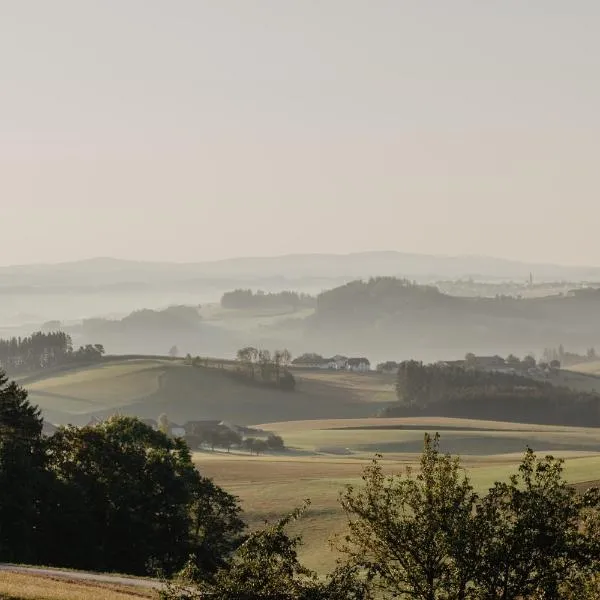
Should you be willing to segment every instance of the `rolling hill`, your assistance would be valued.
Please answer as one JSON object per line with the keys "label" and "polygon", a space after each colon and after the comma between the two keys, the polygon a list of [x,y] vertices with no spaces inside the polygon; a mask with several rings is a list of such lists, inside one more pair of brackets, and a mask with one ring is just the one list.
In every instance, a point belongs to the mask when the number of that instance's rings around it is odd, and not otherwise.
{"label": "rolling hill", "polygon": [[251,386],[231,377],[230,372],[225,369],[186,366],[182,361],[142,358],[107,361],[97,365],[24,380],[23,384],[29,392],[31,400],[42,408],[47,420],[57,423],[85,424],[93,416],[104,417],[116,412],[147,418],[156,418],[163,412],[174,422],[202,419],[226,419],[240,424],[305,419],[356,418],[371,416],[394,400],[393,377],[388,376],[347,374],[329,378],[321,373],[297,373],[297,388],[294,392]]}
{"label": "rolling hill", "polygon": [[[241,453],[199,452],[194,454],[195,462],[202,473],[241,499],[246,518],[252,528],[262,527],[264,521],[278,518],[300,505],[304,498],[311,499],[311,506],[307,514],[291,528],[292,532],[303,535],[304,543],[300,549],[300,558],[310,567],[322,573],[334,568],[337,554],[330,549],[330,537],[346,532],[346,519],[339,505],[339,492],[347,485],[360,486],[362,469],[369,464],[375,453],[382,454],[382,463],[387,473],[398,472],[408,465],[416,466],[422,446],[424,432],[441,432],[441,450],[461,453],[461,462],[466,468],[477,491],[484,492],[497,480],[505,480],[516,469],[527,444],[541,454],[550,453],[565,458],[565,479],[582,490],[597,484],[600,471],[600,429],[528,425],[500,422],[442,418],[402,419],[334,419],[272,423],[260,425],[283,436],[290,448],[285,454],[256,457]],[[340,456],[336,449],[347,449],[347,454]]]}

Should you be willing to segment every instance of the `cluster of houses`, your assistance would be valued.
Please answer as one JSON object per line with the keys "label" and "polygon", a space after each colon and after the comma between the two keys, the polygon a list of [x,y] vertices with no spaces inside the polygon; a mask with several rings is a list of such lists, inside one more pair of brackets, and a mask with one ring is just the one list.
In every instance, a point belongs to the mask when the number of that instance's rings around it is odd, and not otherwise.
{"label": "cluster of houses", "polygon": [[304,355],[294,360],[293,364],[298,367],[330,370],[345,370],[357,372],[367,372],[371,370],[371,363],[366,357],[349,357],[341,355],[336,355],[329,358],[321,357],[317,355]]}
{"label": "cluster of houses", "polygon": [[[189,440],[193,437],[202,439],[213,433],[218,432],[230,431],[239,435],[241,439],[251,437],[257,439],[267,439],[272,432],[254,428],[237,425],[225,420],[213,420],[208,419],[200,420],[188,421],[181,425],[168,420],[168,434],[174,437],[182,437]],[[154,429],[159,429],[159,423],[153,419],[141,419],[142,422]]]}

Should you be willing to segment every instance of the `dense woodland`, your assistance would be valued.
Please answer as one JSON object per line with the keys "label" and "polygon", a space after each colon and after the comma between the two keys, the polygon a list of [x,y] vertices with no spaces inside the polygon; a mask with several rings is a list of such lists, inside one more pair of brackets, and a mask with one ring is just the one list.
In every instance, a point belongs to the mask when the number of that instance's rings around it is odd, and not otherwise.
{"label": "dense woodland", "polygon": [[80,361],[92,361],[100,359],[104,353],[104,347],[100,344],[82,346],[78,349],[74,350],[71,337],[66,333],[58,331],[49,333],[37,332],[30,336],[22,338],[0,339],[0,368],[10,373],[20,373],[55,367]]}
{"label": "dense woodland", "polygon": [[596,318],[600,305],[600,290],[590,290],[537,298],[497,297],[491,298],[451,296],[440,292],[436,287],[416,284],[406,280],[389,277],[380,277],[362,281],[355,281],[318,295],[315,313],[305,320],[305,341],[329,354],[342,346],[347,354],[365,353],[381,361],[391,354],[404,353],[426,359],[455,355],[471,349],[480,354],[515,351],[522,352],[558,346],[562,342],[581,351],[594,345],[600,337],[600,324]]}
{"label": "dense woodland", "polygon": [[414,361],[404,361],[399,366],[396,384],[398,403],[385,410],[384,416],[431,415],[548,424],[600,426],[600,394],[579,392],[521,375],[451,366],[442,363],[430,364]]}
{"label": "dense woodland", "polygon": [[231,309],[266,309],[291,308],[295,310],[302,308],[307,308],[314,307],[316,303],[316,299],[312,296],[305,294],[292,291],[285,291],[274,293],[266,293],[260,290],[255,293],[249,289],[236,289],[236,290],[224,293],[221,299],[221,307]]}

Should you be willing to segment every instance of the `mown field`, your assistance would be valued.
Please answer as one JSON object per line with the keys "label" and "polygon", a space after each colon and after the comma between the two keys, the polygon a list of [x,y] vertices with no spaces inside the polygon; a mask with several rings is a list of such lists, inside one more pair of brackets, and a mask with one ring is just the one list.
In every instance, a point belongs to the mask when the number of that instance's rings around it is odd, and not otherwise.
{"label": "mown field", "polygon": [[224,369],[215,368],[218,362],[210,362],[211,368],[186,366],[180,361],[153,359],[116,359],[95,365],[51,374],[41,373],[23,380],[23,384],[29,392],[31,400],[40,406],[48,420],[54,423],[86,424],[93,415],[104,417],[116,412],[155,419],[163,412],[174,422],[202,419],[225,419],[241,424],[253,424],[257,422],[328,418],[354,418],[371,416],[394,400],[393,377],[374,374],[328,373],[296,370],[297,387],[294,393],[250,385],[231,377],[231,364]]}
{"label": "mown field", "polygon": [[141,588],[134,588],[106,583],[98,583],[35,575],[5,572],[0,572],[0,598],[6,600],[131,600],[143,598],[155,598],[156,594],[152,591]]}
{"label": "mown field", "polygon": [[422,418],[418,419],[338,419],[315,421],[267,423],[263,427],[281,434],[290,448],[287,453],[275,456],[251,457],[247,455],[204,452],[194,454],[199,470],[239,497],[252,527],[259,527],[267,520],[276,519],[309,498],[312,504],[307,514],[293,529],[305,536],[301,556],[308,566],[320,572],[333,568],[337,556],[330,548],[330,538],[345,531],[345,518],[339,506],[339,493],[347,484],[360,485],[362,471],[376,453],[381,453],[383,466],[390,473],[417,464],[425,431],[440,432],[442,449],[454,453],[459,453],[476,489],[483,492],[497,480],[506,479],[516,467],[527,444],[542,455],[552,454],[566,459],[565,475],[570,482],[582,484],[600,479],[600,430],[526,425],[455,419]]}

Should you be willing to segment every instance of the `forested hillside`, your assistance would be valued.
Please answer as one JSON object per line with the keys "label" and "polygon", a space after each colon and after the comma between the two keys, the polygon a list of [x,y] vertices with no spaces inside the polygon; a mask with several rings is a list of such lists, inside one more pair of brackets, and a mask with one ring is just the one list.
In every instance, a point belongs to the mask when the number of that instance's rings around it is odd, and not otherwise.
{"label": "forested hillside", "polygon": [[378,360],[409,356],[418,356],[431,359],[461,355],[468,351],[480,353],[528,352],[563,343],[575,348],[587,349],[600,341],[600,323],[596,317],[600,304],[600,291],[591,289],[575,291],[569,294],[527,299],[512,297],[480,298],[456,297],[443,294],[435,287],[418,285],[402,279],[383,277],[353,282],[318,295],[315,314],[307,319],[305,340],[310,340],[312,347],[327,353],[343,348],[346,353],[364,353]]}
{"label": "forested hillside", "polygon": [[16,374],[40,370],[83,361],[93,361],[101,358],[104,353],[104,347],[100,344],[89,344],[74,350],[71,336],[61,331],[48,333],[38,332],[23,338],[0,339],[0,369]]}

